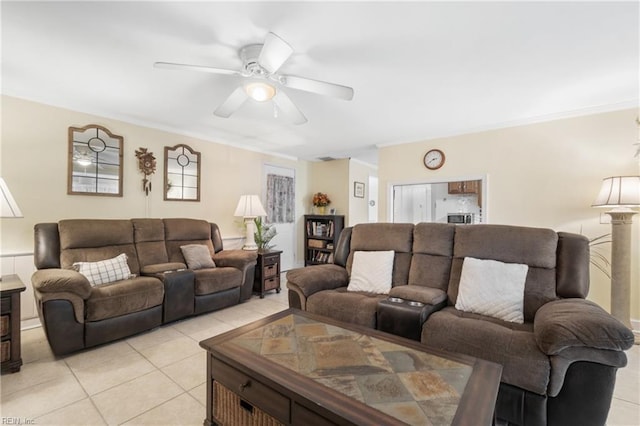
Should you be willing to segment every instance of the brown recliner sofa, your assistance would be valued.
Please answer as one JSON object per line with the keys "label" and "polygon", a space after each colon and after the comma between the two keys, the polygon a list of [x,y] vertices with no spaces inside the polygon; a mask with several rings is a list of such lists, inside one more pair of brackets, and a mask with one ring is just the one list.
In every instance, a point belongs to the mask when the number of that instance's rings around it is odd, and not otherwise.
{"label": "brown recliner sofa", "polygon": [[[51,348],[57,356],[126,337],[161,325],[168,322],[237,304],[251,297],[257,256],[255,251],[224,250],[221,235],[217,225],[202,219],[142,219],[120,220],[77,219],[35,224],[35,265],[38,270],[31,276],[39,315]],[[125,253],[131,276],[111,283],[92,286],[87,278],[73,268],[75,262],[95,262],[113,258]],[[216,267],[190,270],[180,247],[191,244],[207,246]]]}
{"label": "brown recliner sofa", "polygon": [[[354,323],[407,336],[398,326],[402,321],[403,309],[397,309],[396,319],[380,316],[390,297],[421,302],[427,307],[416,335],[428,346],[473,356],[502,364],[503,372],[496,407],[497,424],[538,425],[604,425],[609,411],[617,369],[626,365],[625,350],[633,345],[633,333],[594,303],[585,300],[589,287],[589,242],[584,236],[545,229],[497,225],[403,224],[358,224],[343,231],[337,245],[333,264],[312,266],[288,271],[289,306]],[[521,324],[455,309],[463,263],[466,257],[527,265],[523,304],[525,321]],[[355,251],[395,250],[391,287],[388,295],[347,291]]]}

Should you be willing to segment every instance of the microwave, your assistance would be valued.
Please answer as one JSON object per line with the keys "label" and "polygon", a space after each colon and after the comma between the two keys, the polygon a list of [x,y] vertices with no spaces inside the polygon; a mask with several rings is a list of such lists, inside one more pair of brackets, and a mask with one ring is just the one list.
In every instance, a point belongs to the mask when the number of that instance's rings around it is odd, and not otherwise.
{"label": "microwave", "polygon": [[447,223],[460,224],[473,224],[474,222],[474,214],[472,213],[454,213],[452,214],[448,214],[447,217]]}

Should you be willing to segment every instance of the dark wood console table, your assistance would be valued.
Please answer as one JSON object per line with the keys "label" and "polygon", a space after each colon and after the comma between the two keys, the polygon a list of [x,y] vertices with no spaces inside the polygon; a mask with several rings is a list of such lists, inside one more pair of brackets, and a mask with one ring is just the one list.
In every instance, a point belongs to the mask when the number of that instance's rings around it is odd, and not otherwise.
{"label": "dark wood console table", "polygon": [[8,275],[2,277],[2,281],[0,281],[0,293],[1,301],[0,312],[1,344],[1,373],[13,373],[19,371],[22,364],[21,353],[20,314],[20,293],[26,289],[25,286],[17,275]]}
{"label": "dark wood console table", "polygon": [[283,251],[273,250],[258,250],[257,255],[257,263],[255,273],[254,288],[254,292],[260,295],[260,298],[264,298],[264,294],[268,291],[275,289],[277,293],[280,293],[280,277],[281,269],[280,256]]}

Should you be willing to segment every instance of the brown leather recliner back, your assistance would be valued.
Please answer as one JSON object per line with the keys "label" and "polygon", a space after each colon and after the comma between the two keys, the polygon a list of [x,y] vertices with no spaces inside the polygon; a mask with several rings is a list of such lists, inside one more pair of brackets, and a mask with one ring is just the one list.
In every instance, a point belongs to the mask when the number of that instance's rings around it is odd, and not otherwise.
{"label": "brown leather recliner back", "polygon": [[115,257],[122,253],[127,254],[129,267],[132,274],[140,274],[140,269],[134,241],[133,227],[130,220],[75,219],[62,220],[58,223],[60,247],[60,259],[61,267],[67,269],[72,267],[74,262],[93,262]]}

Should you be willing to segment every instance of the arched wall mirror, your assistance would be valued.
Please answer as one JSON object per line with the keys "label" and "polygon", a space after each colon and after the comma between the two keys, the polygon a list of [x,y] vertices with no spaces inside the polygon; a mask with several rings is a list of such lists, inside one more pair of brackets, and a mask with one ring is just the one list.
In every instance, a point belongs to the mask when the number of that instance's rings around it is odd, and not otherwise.
{"label": "arched wall mirror", "polygon": [[200,201],[200,153],[192,150],[188,145],[180,144],[173,147],[165,147],[164,189],[164,200],[171,201]]}
{"label": "arched wall mirror", "polygon": [[404,183],[389,183],[389,218],[396,223],[414,223],[425,222],[469,224],[487,223],[487,180],[486,176],[472,176],[431,181]]}
{"label": "arched wall mirror", "polygon": [[80,128],[69,127],[68,140],[68,194],[77,195],[123,196],[123,171],[122,167],[123,145],[123,137],[113,134],[107,128],[97,125],[89,125]]}

